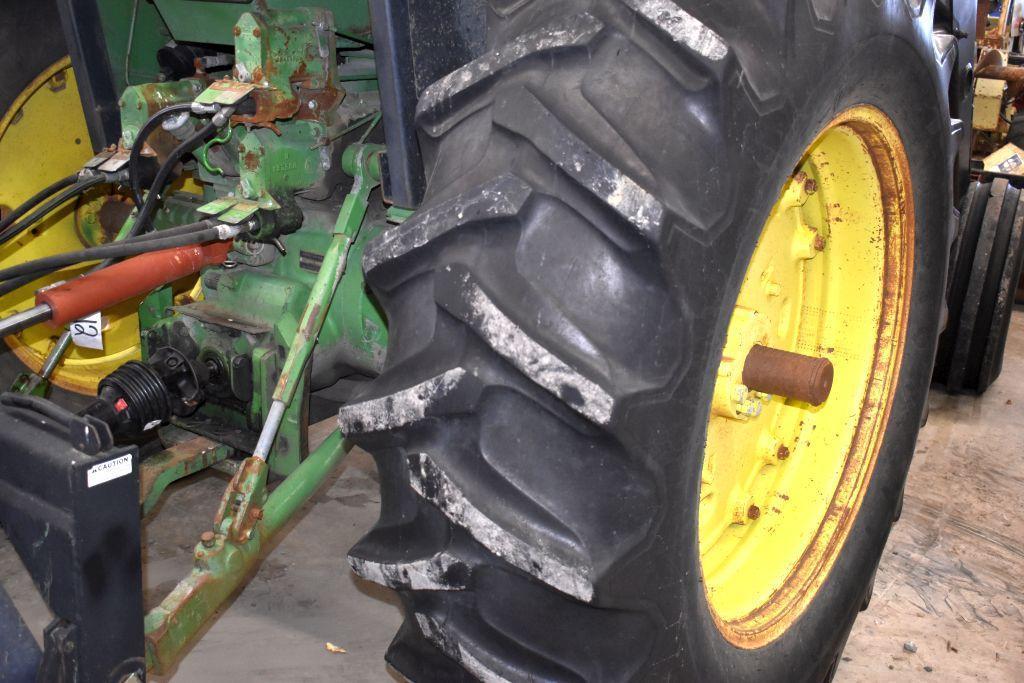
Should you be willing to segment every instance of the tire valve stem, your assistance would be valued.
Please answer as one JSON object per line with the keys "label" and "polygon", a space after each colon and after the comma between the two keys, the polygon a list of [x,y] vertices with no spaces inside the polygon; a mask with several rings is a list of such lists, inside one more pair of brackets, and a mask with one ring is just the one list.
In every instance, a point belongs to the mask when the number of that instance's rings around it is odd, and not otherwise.
{"label": "tire valve stem", "polygon": [[834,370],[832,363],[826,358],[809,356],[755,344],[746,357],[742,374],[742,381],[750,390],[780,396],[818,406],[825,402],[829,395],[833,384]]}

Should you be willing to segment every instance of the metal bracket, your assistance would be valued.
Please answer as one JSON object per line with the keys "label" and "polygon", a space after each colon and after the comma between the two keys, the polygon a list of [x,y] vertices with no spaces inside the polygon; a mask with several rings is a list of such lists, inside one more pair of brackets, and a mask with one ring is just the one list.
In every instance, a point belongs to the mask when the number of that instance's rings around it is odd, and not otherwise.
{"label": "metal bracket", "polygon": [[[0,407],[0,495],[0,522],[55,618],[45,630],[43,651],[37,681],[119,681],[134,674],[144,681],[144,658],[140,520],[138,512],[138,451],[134,446],[110,448],[91,455],[74,447],[59,409],[36,397],[4,395]],[[0,680],[8,680],[0,662]],[[0,632],[7,632],[10,623],[0,626]]]}

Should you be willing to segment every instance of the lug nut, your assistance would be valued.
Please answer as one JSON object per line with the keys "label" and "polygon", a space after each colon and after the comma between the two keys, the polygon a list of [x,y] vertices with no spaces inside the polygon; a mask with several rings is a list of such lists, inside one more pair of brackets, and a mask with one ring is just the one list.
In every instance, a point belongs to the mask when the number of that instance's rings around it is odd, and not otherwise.
{"label": "lug nut", "polygon": [[823,403],[829,396],[834,376],[833,364],[826,358],[815,357],[772,348],[761,345],[753,345],[745,361],[742,374],[742,381],[750,390],[790,398],[817,406]]}
{"label": "lug nut", "polygon": [[204,547],[209,548],[213,546],[215,541],[215,534],[211,531],[203,531],[200,537],[201,542]]}

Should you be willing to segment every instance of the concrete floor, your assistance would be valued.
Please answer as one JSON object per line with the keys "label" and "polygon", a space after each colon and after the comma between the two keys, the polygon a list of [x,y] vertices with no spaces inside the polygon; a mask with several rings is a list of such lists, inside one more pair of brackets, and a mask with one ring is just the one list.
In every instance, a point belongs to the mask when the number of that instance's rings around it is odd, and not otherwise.
{"label": "concrete floor", "polygon": [[[1024,522],[1019,511],[1024,497],[1024,311],[1014,314],[1003,375],[983,398],[953,397],[932,393],[930,421],[923,430],[908,484],[902,520],[895,526],[879,570],[871,606],[858,619],[837,676],[838,681],[974,680],[983,681],[1024,681]],[[244,590],[221,612],[171,676],[158,679],[178,683],[248,679],[278,681],[388,681],[401,679],[384,665],[383,655],[402,618],[393,593],[353,577],[343,559],[348,548],[376,521],[379,502],[376,473],[370,458],[357,450],[292,524]],[[209,471],[173,488],[144,526],[146,606],[155,604],[189,568],[197,535],[208,528],[227,477]],[[38,633],[49,618],[11,547],[0,539],[0,581]],[[344,654],[328,652],[327,642],[345,650]]]}

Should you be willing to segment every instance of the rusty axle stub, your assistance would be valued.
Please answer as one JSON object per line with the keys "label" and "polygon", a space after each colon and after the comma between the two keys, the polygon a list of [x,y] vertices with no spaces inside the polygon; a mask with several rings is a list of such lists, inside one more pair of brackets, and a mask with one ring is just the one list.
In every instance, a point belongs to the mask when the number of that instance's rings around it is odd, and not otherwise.
{"label": "rusty axle stub", "polygon": [[834,370],[832,363],[827,359],[776,349],[762,345],[754,345],[747,356],[743,367],[742,381],[750,390],[784,397],[808,403],[814,406],[822,404],[828,397],[833,384]]}

